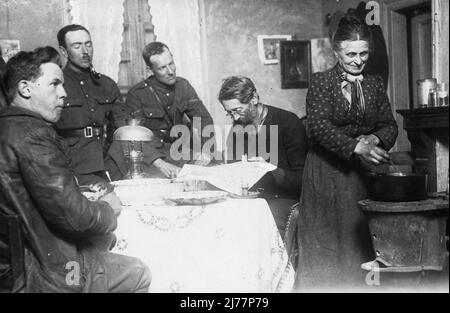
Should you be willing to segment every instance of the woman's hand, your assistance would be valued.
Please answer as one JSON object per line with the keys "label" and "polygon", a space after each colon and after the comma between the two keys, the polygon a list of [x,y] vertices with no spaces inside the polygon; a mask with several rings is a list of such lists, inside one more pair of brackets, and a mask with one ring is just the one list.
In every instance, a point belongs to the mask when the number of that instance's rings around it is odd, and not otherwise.
{"label": "woman's hand", "polygon": [[366,144],[371,144],[376,146],[380,143],[380,139],[376,136],[372,134],[368,135],[359,135],[361,136],[357,137],[357,140]]}
{"label": "woman's hand", "polygon": [[382,163],[386,163],[390,161],[390,157],[387,152],[383,149],[373,144],[368,144],[362,141],[359,141],[354,151],[357,155],[359,155],[365,160],[376,165],[378,165]]}

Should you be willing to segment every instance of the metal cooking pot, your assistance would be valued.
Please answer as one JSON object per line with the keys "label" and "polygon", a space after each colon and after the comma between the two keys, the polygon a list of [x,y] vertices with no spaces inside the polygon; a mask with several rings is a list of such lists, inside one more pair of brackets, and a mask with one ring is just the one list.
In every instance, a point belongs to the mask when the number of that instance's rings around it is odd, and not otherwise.
{"label": "metal cooking pot", "polygon": [[406,202],[423,200],[427,198],[427,175],[425,174],[396,172],[398,173],[386,173],[380,174],[372,173],[368,174],[368,184],[369,198],[376,201],[393,202]]}

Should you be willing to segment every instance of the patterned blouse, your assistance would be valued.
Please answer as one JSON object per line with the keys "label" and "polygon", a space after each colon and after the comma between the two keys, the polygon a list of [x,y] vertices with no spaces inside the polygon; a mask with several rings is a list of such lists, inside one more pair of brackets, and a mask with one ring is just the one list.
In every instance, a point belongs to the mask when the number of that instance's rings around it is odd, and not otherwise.
{"label": "patterned blouse", "polygon": [[388,150],[393,146],[398,134],[397,124],[393,116],[391,106],[383,85],[382,77],[369,75],[361,82],[366,104],[365,112],[361,113],[355,105],[349,105],[348,100],[344,97],[341,87],[341,80],[336,67],[327,71],[313,74],[308,92],[306,101],[307,127],[308,136],[312,144],[319,144],[329,151],[336,154],[345,159],[350,159],[358,142],[356,138],[361,135],[375,134],[380,140],[380,146]]}

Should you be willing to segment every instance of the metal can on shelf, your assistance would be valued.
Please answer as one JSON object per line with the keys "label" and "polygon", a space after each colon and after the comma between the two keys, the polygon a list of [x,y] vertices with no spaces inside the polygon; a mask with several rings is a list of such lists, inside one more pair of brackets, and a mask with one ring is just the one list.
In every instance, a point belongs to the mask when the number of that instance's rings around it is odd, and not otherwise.
{"label": "metal can on shelf", "polygon": [[447,106],[449,105],[448,100],[448,84],[446,83],[442,83],[438,84],[438,106]]}
{"label": "metal can on shelf", "polygon": [[432,79],[427,79],[417,80],[418,102],[418,106],[423,108],[424,107],[429,107],[430,105],[429,101],[430,89],[436,89],[437,85],[437,80],[434,78],[430,78]]}
{"label": "metal can on shelf", "polygon": [[438,105],[438,97],[437,90],[434,88],[433,88],[429,90],[429,94],[428,107],[437,107]]}

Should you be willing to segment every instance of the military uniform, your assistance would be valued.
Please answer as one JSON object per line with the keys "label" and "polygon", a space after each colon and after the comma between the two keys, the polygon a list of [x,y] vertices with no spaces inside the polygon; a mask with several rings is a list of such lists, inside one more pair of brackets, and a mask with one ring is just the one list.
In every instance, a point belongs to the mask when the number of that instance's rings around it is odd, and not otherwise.
{"label": "military uniform", "polygon": [[169,137],[170,130],[173,125],[184,124],[189,124],[186,115],[192,123],[193,117],[201,117],[202,128],[213,123],[212,118],[200,99],[194,89],[186,79],[177,76],[176,85],[168,86],[158,81],[154,76],[150,77],[133,87],[129,92],[127,96],[126,105],[131,114],[137,118],[143,118],[145,121],[145,126],[149,128],[159,140],[160,142],[171,143],[174,138]]}
{"label": "military uniform", "polygon": [[[157,158],[162,158],[176,165],[181,166],[183,162],[177,162],[171,159],[170,154],[170,149],[171,145],[177,138],[170,137],[170,131],[173,125],[183,124],[189,126],[192,135],[192,127],[191,123],[194,117],[200,117],[202,130],[206,125],[213,124],[213,120],[192,86],[185,78],[178,77],[175,84],[170,86],[159,82],[154,76],[150,76],[145,80],[134,86],[128,93],[125,106],[131,117],[144,120],[143,126],[151,129],[155,137],[154,141],[149,144],[145,144],[144,151],[145,158],[144,162],[148,167],[148,173],[158,175],[158,170],[151,165]],[[120,153],[113,153],[114,158],[122,173],[126,172],[124,165],[125,162]],[[209,138],[200,138],[202,144]]]}
{"label": "military uniform", "polygon": [[105,166],[104,159],[104,152],[107,147],[107,136],[108,126],[110,130],[115,126],[113,115],[116,117],[121,114],[112,114],[120,111],[120,92],[115,82],[107,76],[85,72],[77,72],[67,66],[63,70],[65,82],[64,85],[67,95],[65,107],[62,111],[61,117],[56,126],[58,132],[66,141],[71,159],[71,165],[82,184],[92,182],[90,175],[94,175],[104,177]]}

